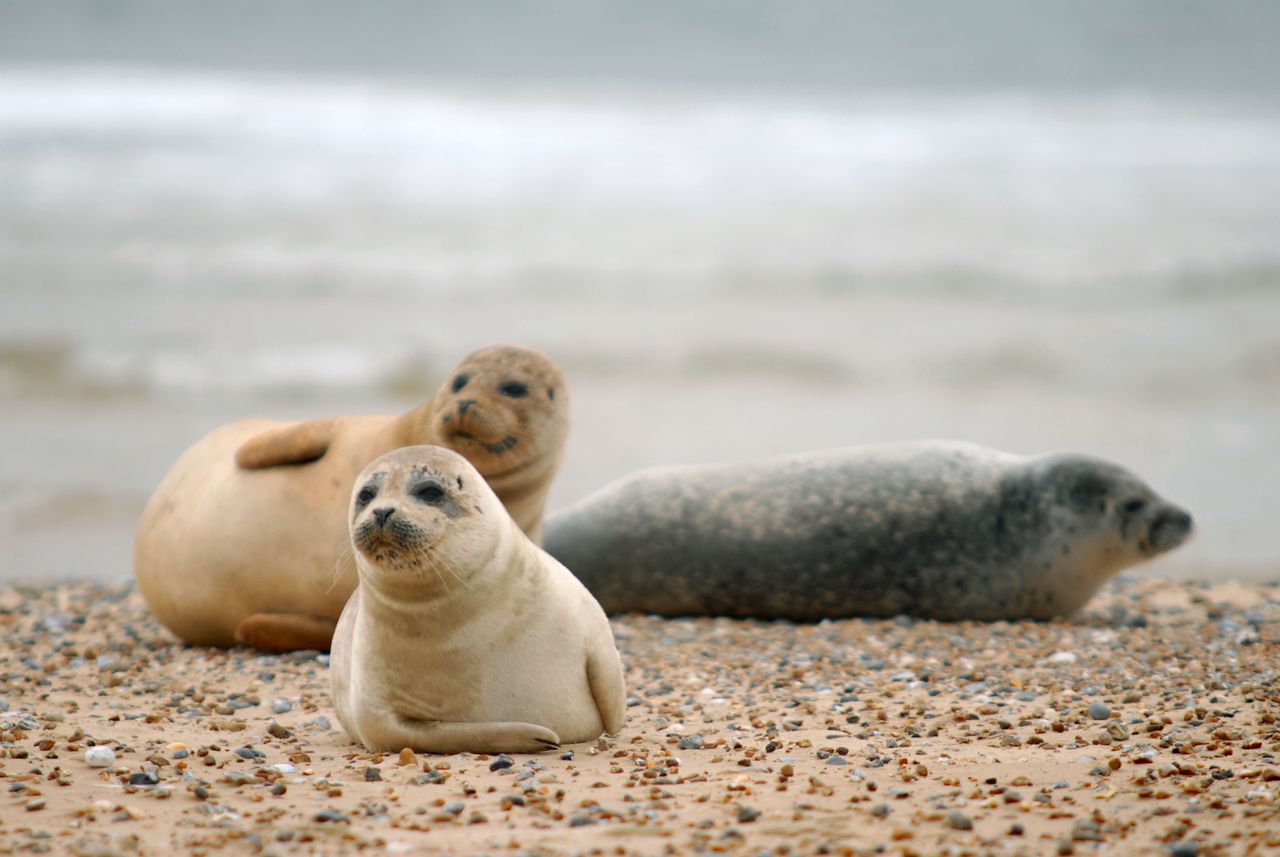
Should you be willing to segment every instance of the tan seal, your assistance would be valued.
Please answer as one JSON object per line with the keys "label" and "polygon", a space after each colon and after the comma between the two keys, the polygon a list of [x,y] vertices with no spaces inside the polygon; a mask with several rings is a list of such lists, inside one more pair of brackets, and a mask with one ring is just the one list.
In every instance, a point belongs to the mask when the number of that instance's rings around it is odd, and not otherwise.
{"label": "tan seal", "polygon": [[625,716],[625,689],[620,660],[603,609],[574,576],[522,533],[469,462],[447,449],[421,446],[397,450],[372,462],[357,478],[350,506],[350,535],[360,583],[344,610],[333,639],[331,670],[333,704],[344,729],[370,751],[392,751],[407,747],[426,752],[535,752],[618,732]]}
{"label": "tan seal", "polygon": [[525,348],[500,346],[475,352],[462,361],[431,401],[401,416],[355,416],[300,423],[250,419],[219,428],[192,446],[166,475],[142,513],[134,542],[134,568],[140,591],[160,620],[181,639],[195,644],[232,645],[238,640],[269,651],[327,647],[335,623],[357,581],[347,536],[347,503],[356,475],[366,464],[392,449],[426,443],[450,447],[470,460],[527,534],[540,541],[543,511],[549,486],[561,459],[568,431],[568,394],[560,371],[546,355]]}

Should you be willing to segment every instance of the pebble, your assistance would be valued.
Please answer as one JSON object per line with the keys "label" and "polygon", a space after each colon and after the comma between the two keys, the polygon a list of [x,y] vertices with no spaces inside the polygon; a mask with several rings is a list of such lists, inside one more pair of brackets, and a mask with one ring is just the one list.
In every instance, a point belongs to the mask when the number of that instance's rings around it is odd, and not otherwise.
{"label": "pebble", "polygon": [[1193,842],[1181,841],[1179,842],[1170,844],[1167,848],[1169,854],[1173,857],[1197,857],[1199,850],[1199,845]]}
{"label": "pebble", "polygon": [[948,827],[958,830],[971,830],[973,827],[973,821],[968,815],[958,810],[951,810],[946,815],[945,820]]}
{"label": "pebble", "polygon": [[679,739],[678,746],[680,750],[699,750],[704,748],[704,738],[700,735],[696,734],[694,735],[686,736]]}
{"label": "pebble", "polygon": [[382,781],[382,776],[380,770],[375,767],[369,766],[364,769],[363,774],[364,780],[369,782]]}
{"label": "pebble", "polygon": [[737,810],[736,815],[739,822],[746,823],[752,822],[760,816],[760,811],[754,808],[746,806],[740,806]]}
{"label": "pebble", "polygon": [[278,714],[282,714],[290,712],[293,708],[293,704],[290,700],[279,698],[272,701],[271,706],[273,713]]}
{"label": "pebble", "polygon": [[509,756],[505,754],[500,754],[489,764],[489,771],[496,771],[509,768],[514,764],[513,759]]}
{"label": "pebble", "polygon": [[320,822],[349,823],[349,817],[339,811],[331,808],[325,808],[315,813],[314,820]]}
{"label": "pebble", "polygon": [[1049,663],[1056,665],[1067,665],[1077,663],[1078,657],[1075,653],[1066,651],[1058,651],[1050,655],[1047,659]]}
{"label": "pebble", "polygon": [[91,767],[103,768],[115,765],[116,757],[114,752],[110,747],[102,746],[96,746],[86,750],[84,754],[84,760],[87,765]]}
{"label": "pebble", "polygon": [[1104,720],[1110,717],[1111,711],[1108,705],[1100,701],[1095,701],[1089,705],[1088,712],[1091,718],[1095,720]]}

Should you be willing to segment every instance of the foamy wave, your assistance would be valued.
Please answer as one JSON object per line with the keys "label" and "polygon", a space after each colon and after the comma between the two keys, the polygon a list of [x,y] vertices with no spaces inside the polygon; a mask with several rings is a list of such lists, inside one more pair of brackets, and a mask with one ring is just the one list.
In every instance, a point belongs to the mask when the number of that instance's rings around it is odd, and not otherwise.
{"label": "foamy wave", "polygon": [[1184,271],[1266,269],[1279,265],[1280,112],[1270,104],[1211,105],[1126,98],[918,98],[793,102],[715,98],[618,102],[516,97],[417,88],[82,69],[71,73],[0,71],[0,215],[22,225],[23,234],[0,237],[0,261],[38,281],[83,285],[114,275],[147,288],[306,290],[352,291],[368,285],[452,292],[585,282],[616,290],[667,283],[698,291],[800,284],[816,288],[893,290],[966,281],[1018,291],[1165,288]]}

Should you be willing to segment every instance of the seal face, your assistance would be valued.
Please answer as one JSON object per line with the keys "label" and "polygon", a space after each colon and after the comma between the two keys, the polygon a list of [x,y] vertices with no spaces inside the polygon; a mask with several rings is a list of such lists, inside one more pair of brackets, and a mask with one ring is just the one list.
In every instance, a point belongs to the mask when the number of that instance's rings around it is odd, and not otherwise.
{"label": "seal face", "polygon": [[356,481],[351,502],[350,535],[360,581],[337,626],[331,658],[334,707],[347,733],[371,750],[396,750],[406,746],[430,752],[534,752],[620,730],[626,704],[620,661],[603,610],[572,575],[521,533],[477,471],[456,453],[439,447],[419,446],[394,451],[372,462]]}
{"label": "seal face", "polygon": [[569,396],[559,369],[543,353],[514,346],[498,346],[471,353],[445,380],[432,400],[401,416],[339,417],[301,423],[249,420],[219,428],[187,450],[162,481],[139,519],[133,563],[140,590],[159,619],[185,642],[228,646],[239,641],[270,651],[310,648],[327,649],[334,625],[357,580],[347,529],[348,501],[356,475],[368,462],[393,449],[422,444],[448,445],[473,462],[523,530],[540,541],[545,502],[567,440]]}
{"label": "seal face", "polygon": [[434,429],[440,445],[448,446],[466,457],[486,479],[526,466],[529,461],[557,455],[566,438],[567,390],[558,370],[538,353],[501,347],[476,352],[465,359],[441,388],[434,403]]}
{"label": "seal face", "polygon": [[672,615],[716,615],[813,621],[828,618],[906,614],[943,620],[1045,618],[1073,613],[1115,572],[1177,547],[1191,534],[1191,515],[1162,499],[1135,475],[1112,463],[1084,455],[1060,454],[1025,458],[965,443],[933,442],[842,449],[746,463],[643,471],[596,493],[548,521],[547,550],[571,568],[610,612],[640,611]]}

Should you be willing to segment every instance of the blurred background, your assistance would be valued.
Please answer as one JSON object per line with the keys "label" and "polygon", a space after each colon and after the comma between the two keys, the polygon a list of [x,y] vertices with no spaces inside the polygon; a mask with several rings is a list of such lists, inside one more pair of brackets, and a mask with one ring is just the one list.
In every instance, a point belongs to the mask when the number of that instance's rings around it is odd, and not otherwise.
{"label": "blurred background", "polygon": [[500,341],[534,345],[555,357],[570,378],[575,426],[551,505],[556,509],[641,466],[734,459],[881,441],[953,436],[1024,453],[1071,448],[1120,460],[1198,516],[1198,538],[1149,569],[1176,577],[1280,577],[1280,71],[1280,4],[1168,0],[805,2],[730,0],[423,2],[120,0],[0,1],[0,578],[127,577],[134,522],[152,488],[186,446],[217,425],[247,415],[293,418],[404,411],[427,398],[465,352]]}

